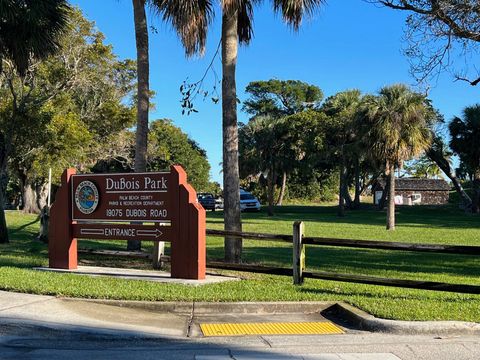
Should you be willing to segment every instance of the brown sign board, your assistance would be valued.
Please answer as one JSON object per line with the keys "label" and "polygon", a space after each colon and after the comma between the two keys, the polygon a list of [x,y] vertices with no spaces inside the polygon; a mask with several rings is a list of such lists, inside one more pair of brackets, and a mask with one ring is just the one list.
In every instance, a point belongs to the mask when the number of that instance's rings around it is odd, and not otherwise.
{"label": "brown sign board", "polygon": [[126,240],[171,241],[174,234],[171,226],[142,225],[136,224],[109,224],[101,223],[89,224],[81,223],[81,224],[72,224],[72,234],[74,238],[85,239],[118,240]]}
{"label": "brown sign board", "polygon": [[131,221],[152,222],[167,222],[171,220],[171,198],[168,194],[171,178],[170,173],[155,172],[157,173],[94,174],[72,175],[72,221],[120,222]]}
{"label": "brown sign board", "polygon": [[206,268],[206,233],[205,228],[206,220],[205,211],[196,199],[196,192],[187,182],[186,173],[180,165],[172,165],[169,172],[110,174],[76,174],[75,169],[65,169],[61,179],[61,185],[56,194],[55,201],[50,210],[49,243],[49,266],[53,268],[74,269],[78,266],[77,249],[77,238],[86,239],[159,241],[169,241],[171,245],[171,277],[190,279],[204,279]]}

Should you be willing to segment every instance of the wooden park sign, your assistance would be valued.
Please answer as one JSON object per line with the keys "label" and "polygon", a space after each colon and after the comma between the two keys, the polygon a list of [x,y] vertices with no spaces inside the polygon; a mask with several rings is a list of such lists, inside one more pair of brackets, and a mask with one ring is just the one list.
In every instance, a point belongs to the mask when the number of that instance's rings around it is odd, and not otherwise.
{"label": "wooden park sign", "polygon": [[205,210],[197,202],[195,190],[188,184],[186,174],[182,167],[174,165],[169,172],[110,174],[76,174],[75,169],[68,169],[63,173],[61,185],[50,213],[49,248],[49,264],[50,268],[77,269],[77,239],[133,240],[148,241],[162,241],[171,242],[171,276],[176,278],[195,279],[204,279],[206,263],[205,234]]}

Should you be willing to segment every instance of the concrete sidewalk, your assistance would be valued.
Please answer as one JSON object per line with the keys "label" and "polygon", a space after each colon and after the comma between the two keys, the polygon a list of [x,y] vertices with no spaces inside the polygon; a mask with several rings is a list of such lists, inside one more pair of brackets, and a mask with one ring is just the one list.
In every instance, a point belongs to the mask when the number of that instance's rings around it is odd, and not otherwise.
{"label": "concrete sidewalk", "polygon": [[26,329],[47,329],[51,331],[66,331],[142,338],[157,337],[196,338],[203,336],[198,324],[206,323],[321,322],[331,320],[343,327],[346,332],[352,334],[370,331],[395,334],[464,335],[480,335],[480,324],[454,321],[429,321],[423,322],[386,320],[376,318],[347,304],[327,302],[284,302],[232,303],[170,302],[155,302],[133,301],[73,299],[0,291],[0,330],[7,331]]}
{"label": "concrete sidewalk", "polygon": [[0,327],[39,328],[53,330],[112,335],[119,335],[139,337],[202,337],[199,323],[233,322],[287,322],[328,321],[319,313],[334,303],[308,303],[303,305],[296,303],[226,303],[156,302],[93,300],[64,298],[0,291]]}

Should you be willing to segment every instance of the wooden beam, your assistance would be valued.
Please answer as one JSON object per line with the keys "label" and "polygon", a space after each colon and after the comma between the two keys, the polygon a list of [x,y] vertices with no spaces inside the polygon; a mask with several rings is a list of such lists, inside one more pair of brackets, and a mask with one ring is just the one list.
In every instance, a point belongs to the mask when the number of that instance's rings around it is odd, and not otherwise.
{"label": "wooden beam", "polygon": [[480,246],[460,246],[450,245],[428,244],[408,243],[394,242],[361,240],[343,239],[316,237],[304,237],[303,244],[343,247],[345,247],[391,250],[410,251],[422,252],[443,253],[467,255],[480,255]]}
{"label": "wooden beam", "polygon": [[241,237],[247,239],[257,240],[272,241],[281,241],[285,242],[292,243],[293,239],[292,235],[285,235],[271,234],[261,233],[243,232],[235,231],[217,230],[207,229],[206,234],[210,236],[221,236],[219,237],[228,236],[234,236]]}

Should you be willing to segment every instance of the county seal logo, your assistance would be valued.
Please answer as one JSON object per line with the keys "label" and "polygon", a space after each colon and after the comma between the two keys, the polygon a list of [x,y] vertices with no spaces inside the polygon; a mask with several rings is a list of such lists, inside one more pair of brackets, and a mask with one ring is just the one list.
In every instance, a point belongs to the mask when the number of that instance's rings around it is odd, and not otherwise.
{"label": "county seal logo", "polygon": [[97,188],[95,184],[90,181],[87,180],[80,182],[75,191],[75,202],[78,210],[84,214],[90,214],[95,211],[99,202],[99,193]]}

